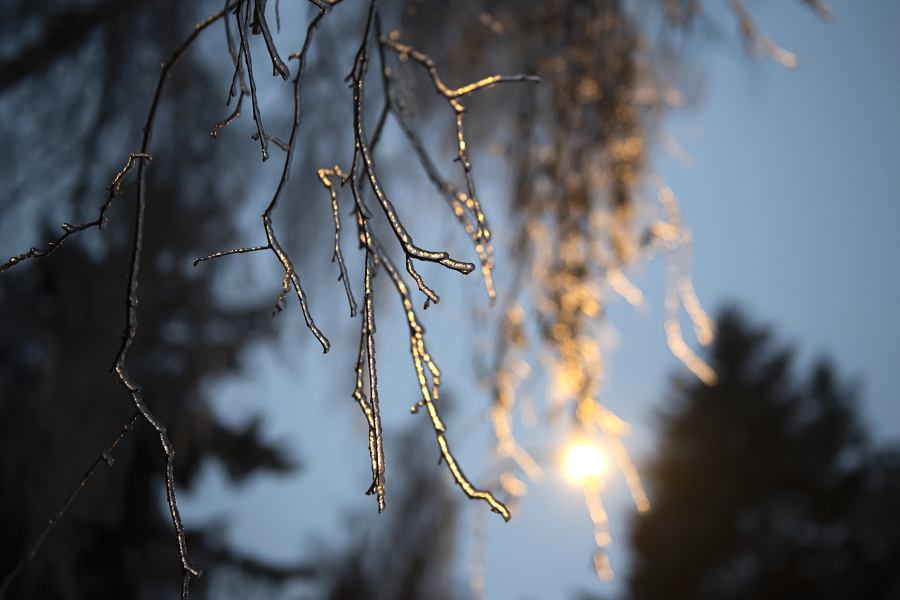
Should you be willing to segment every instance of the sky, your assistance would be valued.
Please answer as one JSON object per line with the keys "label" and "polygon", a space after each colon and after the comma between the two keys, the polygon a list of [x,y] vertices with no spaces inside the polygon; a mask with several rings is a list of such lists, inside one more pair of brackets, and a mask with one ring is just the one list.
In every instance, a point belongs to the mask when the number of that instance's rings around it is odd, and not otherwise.
{"label": "sky", "polygon": [[[742,50],[733,21],[711,1],[710,16],[727,35],[696,59],[705,77],[705,91],[696,104],[671,114],[666,128],[693,158],[688,167],[659,150],[654,157],[656,167],[678,198],[694,240],[694,284],[701,302],[711,312],[728,302],[738,302],[755,321],[773,325],[779,341],[795,346],[801,369],[821,355],[833,360],[843,378],[858,382],[861,413],[878,443],[900,441],[900,364],[900,320],[894,314],[900,303],[900,253],[895,246],[900,220],[899,115],[896,107],[900,92],[900,5],[895,0],[833,1],[834,21],[822,22],[799,2],[746,1],[764,34],[799,57],[800,67],[791,71],[764,59],[750,60]],[[233,488],[214,464],[208,465],[201,487],[178,498],[187,524],[225,517],[231,524],[228,537],[238,548],[281,562],[308,555],[316,539],[337,546],[348,538],[346,515],[358,511],[377,519],[372,499],[364,496],[368,466],[364,428],[350,397],[319,380],[348,375],[356,334],[336,341],[334,354],[324,358],[298,320],[283,322],[302,334],[281,339],[279,347],[257,346],[246,353],[242,373],[209,385],[218,416],[235,424],[255,413],[263,414],[266,436],[289,443],[305,465],[300,475],[287,479],[258,476],[249,487]],[[612,565],[617,577],[610,585],[599,582],[591,566],[592,528],[580,489],[567,483],[558,469],[548,468],[544,481],[532,484],[517,518],[509,524],[490,519],[485,563],[486,597],[493,600],[573,597],[579,590],[607,596],[620,595],[628,568],[627,530],[635,511],[620,476],[611,473],[604,499],[611,515]],[[612,301],[607,315],[617,330],[618,345],[609,357],[601,401],[634,426],[626,444],[639,466],[654,450],[655,413],[662,407],[670,377],[683,369],[666,347],[663,329],[663,263],[658,259],[630,273],[647,298],[650,310],[639,314],[623,301]],[[484,416],[487,394],[461,384],[450,387],[459,402],[451,423],[465,433],[454,438],[459,460],[477,474],[489,439],[486,425],[470,426]],[[470,369],[466,349],[475,335],[464,330],[467,317],[444,310],[445,324],[431,328],[433,352],[446,352],[445,372]],[[404,340],[379,352],[382,373],[406,373],[411,368]],[[381,376],[382,397],[414,398],[414,382]],[[402,401],[385,414],[388,429],[409,424],[408,401]],[[465,578],[471,535],[461,534],[459,576]],[[446,304],[451,306],[471,289],[447,290]],[[473,506],[467,506],[461,517],[463,532],[473,523]],[[384,317],[384,329],[400,323],[396,315]],[[346,363],[347,373],[335,371],[334,360]]]}

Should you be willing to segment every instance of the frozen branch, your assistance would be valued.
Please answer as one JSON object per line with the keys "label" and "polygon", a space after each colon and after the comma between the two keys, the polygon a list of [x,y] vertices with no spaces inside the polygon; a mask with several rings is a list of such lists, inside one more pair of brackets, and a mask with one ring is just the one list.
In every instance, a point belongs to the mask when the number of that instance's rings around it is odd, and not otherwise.
{"label": "frozen branch", "polygon": [[[354,158],[354,166],[351,170],[351,177],[355,170],[357,158],[361,160],[362,166],[375,196],[408,258],[437,263],[465,274],[471,273],[475,268],[474,264],[457,261],[451,258],[447,252],[426,251],[416,246],[403,225],[395,208],[386,195],[375,173],[374,163],[369,148],[364,121],[364,83],[368,62],[368,36],[373,17],[374,1],[370,8],[365,34],[350,76],[354,93],[354,131],[356,142],[356,152]],[[431,302],[439,302],[438,296],[422,284],[421,288]],[[412,265],[411,259],[406,264]],[[413,268],[410,273],[415,273]]]}
{"label": "frozen branch", "polygon": [[[385,108],[376,132],[379,133],[388,110],[394,113],[401,128],[411,144],[428,176],[448,202],[460,222],[473,241],[480,260],[487,290],[492,305],[496,298],[491,275],[493,249],[490,240],[490,230],[476,193],[471,164],[467,157],[463,126],[463,115],[466,109],[457,99],[477,90],[497,83],[529,81],[540,83],[540,78],[528,75],[506,76],[492,76],[454,90],[447,87],[443,82],[432,59],[408,46],[403,45],[381,34],[380,22],[376,21],[383,82],[386,97]],[[437,92],[446,99],[455,113],[458,151],[457,161],[463,166],[468,195],[460,191],[441,176],[417,135],[414,131],[404,108],[394,96],[390,67],[385,63],[384,48],[389,48],[398,53],[402,60],[411,57],[427,69]],[[410,270],[422,290],[423,285],[415,272]]]}
{"label": "frozen branch", "polygon": [[[366,418],[369,430],[369,449],[372,472],[372,482],[366,494],[376,494],[379,514],[385,507],[385,465],[383,449],[383,434],[377,385],[377,365],[375,359],[375,350],[374,335],[376,330],[374,316],[374,295],[372,282],[377,270],[377,260],[373,241],[368,228],[368,224],[357,207],[356,213],[358,233],[361,247],[366,249],[365,260],[363,314],[358,358],[355,368],[356,383],[352,396],[360,406]],[[368,371],[370,399],[364,394],[363,371],[366,367]],[[340,172],[336,167],[335,172]]]}
{"label": "frozen branch", "polygon": [[[166,433],[165,427],[144,404],[140,391],[140,387],[130,376],[126,368],[125,359],[137,331],[137,293],[145,218],[146,196],[145,188],[146,160],[139,160],[137,173],[135,228],[126,305],[126,322],[121,346],[112,367],[121,383],[130,392],[135,409],[158,433],[161,446],[166,457],[166,487],[167,501],[175,530],[184,577],[182,599],[187,600],[190,576],[199,577],[202,571],[192,566],[188,558],[184,528],[179,514],[175,492],[174,473],[174,449]],[[175,51],[167,63],[163,63],[155,92],[144,128],[140,156],[149,156],[149,145],[160,99],[167,76],[172,67],[200,33],[211,24],[226,14],[230,5],[223,10],[197,25],[194,30]],[[121,180],[120,175],[111,188],[111,195]]]}
{"label": "frozen branch", "polygon": [[320,12],[309,25],[303,47],[300,53],[289,55],[289,59],[295,58],[299,60],[298,70],[294,80],[294,118],[289,141],[285,143],[275,137],[266,135],[262,130],[255,97],[255,86],[252,76],[251,61],[246,42],[249,13],[249,3],[242,20],[238,11],[238,23],[251,86],[251,97],[254,101],[254,112],[258,128],[256,137],[263,142],[264,161],[268,156],[265,142],[270,139],[287,152],[281,179],[272,200],[262,216],[265,235],[268,243],[263,246],[237,249],[213,254],[206,257],[195,259],[194,266],[206,260],[223,256],[269,249],[275,254],[285,271],[281,292],[277,299],[274,314],[279,313],[292,286],[295,291],[307,326],[322,346],[326,354],[330,348],[330,343],[317,327],[309,310],[307,298],[293,263],[278,241],[274,231],[272,216],[285,185],[289,179],[291,165],[301,120],[301,80],[306,58],[315,28],[327,11]]}
{"label": "frozen branch", "polygon": [[374,239],[376,245],[379,261],[391,279],[401,298],[409,329],[410,347],[422,398],[411,410],[415,414],[423,405],[428,412],[436,435],[441,454],[441,459],[445,461],[455,481],[469,498],[483,500],[488,503],[493,511],[501,515],[506,522],[510,520],[510,511],[489,492],[476,489],[467,479],[453,456],[446,438],[446,428],[440,417],[435,402],[438,398],[441,373],[425,346],[424,336],[425,330],[419,322],[411,301],[408,289],[390,259]]}
{"label": "frozen branch", "polygon": [[61,245],[70,235],[90,228],[95,226],[102,230],[106,223],[106,214],[116,197],[122,194],[122,180],[132,169],[137,161],[145,162],[150,160],[150,156],[144,152],[139,154],[131,154],[125,168],[118,174],[110,186],[108,199],[100,209],[100,214],[97,220],[75,226],[65,223],[61,226],[65,233],[55,242],[49,242],[47,250],[40,250],[36,248],[32,248],[27,252],[11,258],[8,262],[0,266],[0,273],[7,270],[29,258],[44,258],[49,256],[58,249]]}
{"label": "frozen branch", "polygon": [[255,0],[254,23],[262,34],[273,63],[274,75],[281,75],[285,81],[290,77],[290,72],[287,66],[280,57],[275,46],[265,18],[265,10],[266,0]]}
{"label": "frozen branch", "polygon": [[341,227],[336,184],[328,177],[330,176],[339,177],[343,183],[344,178],[337,165],[334,170],[329,170],[319,169],[318,176],[323,184],[330,192],[332,203],[332,208],[335,225],[334,252],[333,253],[332,262],[337,261],[340,271],[339,280],[343,281],[348,300],[350,306],[351,318],[355,317],[357,313],[357,305],[353,296],[348,277],[340,245],[340,233]]}
{"label": "frozen branch", "polygon": [[262,160],[265,162],[268,158],[267,138],[264,132],[257,99],[256,84],[253,76],[252,63],[252,58],[250,54],[248,35],[249,35],[248,26],[250,6],[249,0],[243,4],[243,20],[242,17],[242,6],[239,5],[235,13],[242,51],[247,69],[247,74],[250,84],[250,92],[252,103],[254,119],[257,126],[258,133],[262,151]]}
{"label": "frozen branch", "polygon": [[28,552],[7,575],[0,584],[0,600],[4,597],[10,585],[26,566],[33,561],[42,544],[57,522],[65,513],[71,503],[84,486],[96,467],[102,462],[106,462],[111,467],[113,463],[112,452],[124,436],[132,430],[135,422],[140,415],[136,413],[125,425],[113,442],[100,454],[87,470],[61,507],[54,516],[50,518],[37,540]]}

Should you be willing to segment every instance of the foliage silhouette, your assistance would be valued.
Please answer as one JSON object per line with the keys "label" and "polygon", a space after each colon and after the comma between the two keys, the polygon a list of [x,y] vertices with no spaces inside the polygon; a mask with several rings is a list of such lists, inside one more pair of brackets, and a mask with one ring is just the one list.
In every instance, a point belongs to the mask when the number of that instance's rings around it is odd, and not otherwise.
{"label": "foliage silhouette", "polygon": [[637,519],[632,538],[637,561],[629,583],[632,599],[779,598],[899,598],[900,592],[900,454],[896,449],[875,449],[867,439],[856,412],[854,387],[839,380],[832,365],[820,360],[805,379],[798,382],[790,350],[774,347],[769,331],[750,325],[736,308],[728,308],[718,318],[718,337],[709,357],[720,379],[712,388],[681,378],[674,380],[673,408],[661,416],[662,439],[656,458],[645,472],[651,483],[654,511]]}

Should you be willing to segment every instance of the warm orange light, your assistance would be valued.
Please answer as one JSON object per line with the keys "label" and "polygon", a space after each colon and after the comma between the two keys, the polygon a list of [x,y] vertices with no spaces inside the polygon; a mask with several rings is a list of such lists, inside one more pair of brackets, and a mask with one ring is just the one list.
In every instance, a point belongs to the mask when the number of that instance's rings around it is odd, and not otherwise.
{"label": "warm orange light", "polygon": [[592,474],[598,474],[602,472],[605,466],[605,458],[598,450],[590,446],[575,446],[567,454],[565,461],[566,467],[570,474],[577,478],[582,478]]}

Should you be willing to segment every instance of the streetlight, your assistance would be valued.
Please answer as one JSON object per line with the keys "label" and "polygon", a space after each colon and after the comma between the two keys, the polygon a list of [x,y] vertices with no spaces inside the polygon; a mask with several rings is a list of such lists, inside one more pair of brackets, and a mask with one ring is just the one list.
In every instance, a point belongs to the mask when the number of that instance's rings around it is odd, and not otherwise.
{"label": "streetlight", "polygon": [[606,461],[603,455],[595,447],[584,445],[580,445],[570,449],[565,458],[565,465],[570,474],[577,479],[581,479],[589,475],[599,475],[605,469]]}

